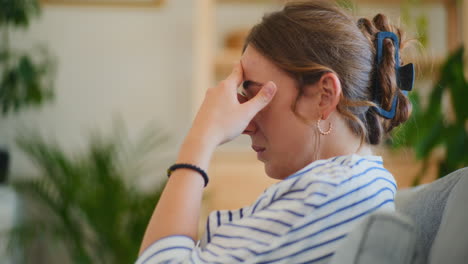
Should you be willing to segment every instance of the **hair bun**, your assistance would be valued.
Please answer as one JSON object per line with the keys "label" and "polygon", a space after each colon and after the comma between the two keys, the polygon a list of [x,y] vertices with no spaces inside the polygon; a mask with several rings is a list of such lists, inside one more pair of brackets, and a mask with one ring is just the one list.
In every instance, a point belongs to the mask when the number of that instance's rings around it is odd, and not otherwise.
{"label": "hair bun", "polygon": [[[395,115],[388,119],[381,116],[376,108],[372,108],[366,115],[366,120],[373,133],[369,133],[369,140],[371,144],[376,144],[381,141],[382,137],[390,132],[394,128],[407,120],[411,113],[411,104],[407,97],[401,89],[408,89],[408,83],[415,79],[408,79],[402,82],[397,79],[399,72],[395,71],[402,65],[401,52],[398,51],[403,49],[405,45],[405,41],[403,32],[395,26],[390,24],[387,17],[382,14],[378,14],[373,18],[372,22],[365,18],[358,19],[358,26],[369,41],[373,44],[376,61],[374,65],[372,82],[370,87],[373,92],[373,98],[376,98],[375,103],[382,109],[386,111],[390,111],[396,99]],[[380,32],[392,32],[397,36],[396,43],[390,38],[383,38],[381,50],[381,60],[379,64],[377,61],[377,54],[378,44],[377,37]],[[410,67],[400,68],[409,72],[406,74],[414,74],[414,68],[411,72]]]}

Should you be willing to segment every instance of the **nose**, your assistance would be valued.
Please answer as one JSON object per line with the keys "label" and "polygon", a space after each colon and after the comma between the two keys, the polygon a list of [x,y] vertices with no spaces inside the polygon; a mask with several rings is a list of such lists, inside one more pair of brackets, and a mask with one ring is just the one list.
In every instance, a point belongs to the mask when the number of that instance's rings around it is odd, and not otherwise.
{"label": "nose", "polygon": [[[243,134],[249,135],[253,135],[256,132],[257,128],[255,124],[255,116],[254,119],[251,120],[248,125],[242,133]],[[238,93],[237,95],[238,99],[241,104],[246,102],[249,100],[244,96],[242,96],[242,95]]]}
{"label": "nose", "polygon": [[248,125],[242,133],[243,134],[247,135],[251,135],[255,134],[256,130],[257,132],[257,127],[254,121],[255,120],[251,120]]}

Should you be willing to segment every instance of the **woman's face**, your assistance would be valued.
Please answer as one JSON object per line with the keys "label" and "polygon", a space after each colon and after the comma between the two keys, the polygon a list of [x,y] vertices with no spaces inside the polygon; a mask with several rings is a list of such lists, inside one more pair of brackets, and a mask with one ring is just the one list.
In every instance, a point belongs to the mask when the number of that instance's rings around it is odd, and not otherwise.
{"label": "woman's face", "polygon": [[[294,79],[284,72],[249,45],[245,51],[241,59],[244,75],[244,93],[248,100],[251,98],[260,90],[263,85],[269,81],[273,81],[277,87],[277,91],[275,96],[268,106],[258,113],[249,124],[244,133],[250,136],[252,141],[252,147],[257,153],[258,159],[264,163],[266,173],[271,177],[277,179],[283,179],[288,176],[301,169],[314,160],[315,156],[316,139],[317,137],[315,127],[307,124],[299,118],[293,111],[292,107],[296,100],[298,93]],[[305,114],[309,117],[315,118],[315,120],[319,118],[318,113],[313,107],[308,107],[313,110]]]}

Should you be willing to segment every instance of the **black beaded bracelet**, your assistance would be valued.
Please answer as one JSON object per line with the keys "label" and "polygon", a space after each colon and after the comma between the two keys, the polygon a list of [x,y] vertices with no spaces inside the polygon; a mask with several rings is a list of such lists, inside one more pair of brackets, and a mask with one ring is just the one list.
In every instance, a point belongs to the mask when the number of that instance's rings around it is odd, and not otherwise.
{"label": "black beaded bracelet", "polygon": [[175,164],[170,167],[169,168],[167,171],[167,175],[169,178],[173,171],[177,170],[182,168],[189,169],[193,170],[199,173],[203,177],[204,181],[205,182],[204,187],[206,187],[209,181],[209,179],[207,174],[203,169],[191,164],[181,163],[179,164]]}

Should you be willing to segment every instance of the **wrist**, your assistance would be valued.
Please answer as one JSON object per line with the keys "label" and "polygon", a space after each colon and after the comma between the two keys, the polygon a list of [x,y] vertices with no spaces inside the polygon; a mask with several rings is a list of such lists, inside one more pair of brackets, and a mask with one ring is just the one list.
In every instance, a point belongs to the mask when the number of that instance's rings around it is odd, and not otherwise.
{"label": "wrist", "polygon": [[205,170],[207,170],[210,161],[213,153],[217,146],[213,141],[206,137],[193,133],[189,133],[185,139],[180,149],[178,157],[176,163],[187,163],[195,165]]}

